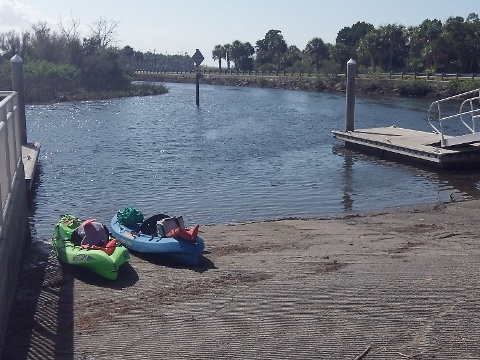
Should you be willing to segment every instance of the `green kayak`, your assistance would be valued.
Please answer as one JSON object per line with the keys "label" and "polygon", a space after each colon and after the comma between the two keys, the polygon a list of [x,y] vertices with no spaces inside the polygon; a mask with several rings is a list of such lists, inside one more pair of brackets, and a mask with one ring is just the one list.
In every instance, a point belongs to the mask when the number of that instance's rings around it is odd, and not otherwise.
{"label": "green kayak", "polygon": [[[54,250],[59,261],[66,264],[85,267],[97,274],[111,280],[117,279],[119,267],[130,259],[128,249],[110,235],[107,229],[103,230],[94,220],[83,221],[72,215],[66,214],[61,217],[54,230],[52,240]],[[96,234],[101,234],[102,240]]]}

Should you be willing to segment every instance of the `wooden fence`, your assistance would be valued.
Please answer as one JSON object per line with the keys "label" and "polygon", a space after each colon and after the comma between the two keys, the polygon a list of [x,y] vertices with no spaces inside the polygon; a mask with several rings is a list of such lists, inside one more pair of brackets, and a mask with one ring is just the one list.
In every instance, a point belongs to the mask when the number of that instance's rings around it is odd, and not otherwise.
{"label": "wooden fence", "polygon": [[[420,79],[430,81],[470,80],[480,80],[480,75],[475,73],[436,73],[414,72],[390,72],[388,73],[357,73],[357,78],[387,79],[396,80],[394,79],[411,80]],[[345,77],[346,73],[328,74],[317,72],[279,71],[270,71],[227,69],[221,71],[209,69],[201,69],[200,72],[205,75],[256,76],[273,76],[306,77],[330,76]],[[141,69],[137,69],[134,73],[182,74],[186,75],[188,74],[193,75],[197,72],[193,70],[160,71],[156,71]]]}

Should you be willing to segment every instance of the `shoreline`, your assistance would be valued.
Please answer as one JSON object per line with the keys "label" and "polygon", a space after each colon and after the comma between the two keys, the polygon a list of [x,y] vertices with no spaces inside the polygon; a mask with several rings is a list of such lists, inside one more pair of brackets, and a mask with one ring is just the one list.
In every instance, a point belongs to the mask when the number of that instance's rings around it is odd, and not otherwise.
{"label": "shoreline", "polygon": [[[443,81],[420,79],[393,79],[374,77],[364,78],[357,77],[356,94],[361,95],[383,95],[407,97],[432,98],[442,98],[465,92],[480,87],[480,82],[467,80],[457,81]],[[277,75],[237,75],[201,74],[199,84],[254,87],[276,89],[309,91],[314,92],[323,92],[344,93],[346,89],[346,81],[345,77],[329,75],[320,77],[315,76]],[[192,73],[169,74],[165,73],[140,73],[133,76],[134,81],[186,83],[196,83],[196,75]]]}

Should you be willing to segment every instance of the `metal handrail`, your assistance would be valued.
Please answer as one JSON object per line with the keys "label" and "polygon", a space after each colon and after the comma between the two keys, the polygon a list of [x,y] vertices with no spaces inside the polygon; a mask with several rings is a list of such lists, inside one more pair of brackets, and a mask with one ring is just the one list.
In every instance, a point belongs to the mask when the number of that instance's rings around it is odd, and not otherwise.
{"label": "metal handrail", "polygon": [[[463,125],[467,128],[470,133],[475,133],[476,131],[475,121],[480,118],[480,89],[476,89],[471,91],[460,94],[435,101],[428,107],[428,122],[435,132],[441,136],[441,143],[443,147],[445,138],[444,135],[444,122],[452,119],[459,118]],[[442,116],[442,112],[441,105],[447,101],[460,99],[468,97],[461,103],[458,114],[446,116]],[[464,117],[470,114],[471,125],[468,124],[466,118]],[[433,124],[434,120],[439,122],[439,129]],[[463,109],[468,103],[470,106],[470,110]],[[478,101],[477,108],[473,105]]]}

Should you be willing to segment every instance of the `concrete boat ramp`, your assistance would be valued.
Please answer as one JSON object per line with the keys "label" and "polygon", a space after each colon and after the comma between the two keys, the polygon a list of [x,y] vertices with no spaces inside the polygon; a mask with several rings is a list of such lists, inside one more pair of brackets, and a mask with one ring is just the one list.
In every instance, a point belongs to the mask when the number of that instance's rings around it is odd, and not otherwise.
{"label": "concrete boat ramp", "polygon": [[[441,138],[438,134],[419,131],[391,126],[393,127],[380,127],[376,128],[360,129],[353,131],[333,131],[332,136],[338,140],[344,141],[347,148],[357,150],[377,156],[381,158],[393,160],[399,160],[409,162],[419,163],[445,169],[464,167],[470,167],[480,163],[480,143],[476,142],[454,146],[447,148],[441,146]],[[449,139],[454,138],[449,136],[444,136],[445,139]]]}

